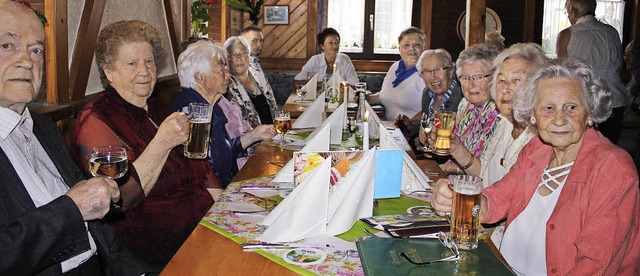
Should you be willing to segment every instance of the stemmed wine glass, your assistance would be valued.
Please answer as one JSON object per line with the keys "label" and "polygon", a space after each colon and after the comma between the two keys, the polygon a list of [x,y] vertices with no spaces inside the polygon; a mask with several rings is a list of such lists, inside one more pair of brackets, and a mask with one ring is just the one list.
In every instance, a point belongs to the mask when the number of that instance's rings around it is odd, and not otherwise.
{"label": "stemmed wine glass", "polygon": [[276,110],[274,116],[274,126],[276,133],[281,134],[280,145],[281,146],[288,142],[285,138],[285,134],[291,129],[291,120],[290,113],[282,110]]}
{"label": "stemmed wine glass", "polygon": [[[98,176],[106,177],[110,179],[117,179],[122,177],[128,172],[128,159],[126,149],[122,147],[110,146],[99,146],[93,148],[89,160],[89,170],[94,177],[100,177]],[[121,208],[118,204],[112,203],[112,207],[117,210]]]}
{"label": "stemmed wine glass", "polygon": [[306,89],[303,84],[298,84],[294,87],[296,88],[296,93],[299,99],[298,98],[297,102],[302,103],[307,102],[304,98],[307,93]]}
{"label": "stemmed wine glass", "polygon": [[[424,133],[427,137],[429,135],[434,125],[435,117],[432,113],[433,112],[429,113],[423,112],[421,116],[420,127],[420,131]],[[423,152],[432,152],[432,150],[426,142],[424,146],[420,148]]]}

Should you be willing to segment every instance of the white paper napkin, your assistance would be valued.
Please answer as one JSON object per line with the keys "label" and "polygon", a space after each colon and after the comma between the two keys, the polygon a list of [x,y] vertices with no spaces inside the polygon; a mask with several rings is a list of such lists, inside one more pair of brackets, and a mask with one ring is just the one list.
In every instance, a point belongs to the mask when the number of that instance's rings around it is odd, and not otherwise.
{"label": "white paper napkin", "polygon": [[[304,152],[321,151],[329,151],[330,139],[330,124],[324,124],[312,132],[308,139],[306,144],[300,151]],[[290,160],[278,173],[272,181],[272,183],[277,184],[281,186],[288,187],[293,187],[294,177],[294,173],[293,160]]]}
{"label": "white paper napkin", "polygon": [[307,84],[304,85],[303,90],[304,88],[307,92],[305,95],[304,100],[314,100],[316,99],[317,87],[317,80],[318,78],[316,73],[310,80],[309,80]]}
{"label": "white paper napkin", "polygon": [[327,234],[332,235],[342,234],[350,229],[358,219],[372,216],[374,195],[375,161],[375,149],[367,152],[363,160],[344,181],[344,182],[335,189],[329,196],[329,200],[327,216]]}
{"label": "white paper napkin", "polygon": [[315,128],[319,127],[322,123],[322,114],[324,110],[325,104],[325,92],[318,96],[315,100],[292,124],[292,128]]}
{"label": "white paper napkin", "polygon": [[369,112],[369,116],[368,120],[369,124],[371,127],[370,131],[370,135],[369,135],[371,139],[378,139],[380,136],[380,125],[382,124],[382,120],[380,119],[367,101],[365,101],[365,105],[367,109]]}
{"label": "white paper napkin", "polygon": [[332,76],[327,82],[327,86],[331,87],[336,89],[336,90],[340,88],[340,83],[344,80],[340,74],[338,69]]}
{"label": "white paper napkin", "polygon": [[327,230],[327,209],[329,193],[329,186],[331,166],[331,157],[329,156],[315,171],[307,180],[293,190],[261,223],[269,227],[256,239],[265,242],[289,242],[296,241],[314,236],[326,234]]}
{"label": "white paper napkin", "polygon": [[327,123],[330,124],[331,133],[331,137],[330,144],[340,144],[342,141],[342,131],[345,124],[346,118],[345,116],[346,114],[347,105],[343,103],[326,119]]}
{"label": "white paper napkin", "polygon": [[[429,183],[429,179],[405,150],[403,161],[402,186],[401,190],[403,194],[408,194],[414,191],[423,191],[430,186]],[[380,149],[402,149],[395,140],[389,131],[381,124],[379,125],[380,133]]]}

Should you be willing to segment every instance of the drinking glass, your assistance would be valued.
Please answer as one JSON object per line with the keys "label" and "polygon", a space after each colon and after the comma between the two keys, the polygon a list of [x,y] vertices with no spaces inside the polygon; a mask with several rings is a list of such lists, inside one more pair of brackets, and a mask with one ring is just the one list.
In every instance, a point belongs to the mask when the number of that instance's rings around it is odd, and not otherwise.
{"label": "drinking glass", "polygon": [[89,165],[89,170],[94,177],[102,176],[112,179],[117,179],[125,175],[128,169],[128,160],[126,151],[123,147],[107,146],[99,146],[93,148],[90,156]]}
{"label": "drinking glass", "polygon": [[[435,117],[433,114],[433,112],[429,113],[423,112],[421,118],[420,127],[420,131],[424,133],[427,137],[430,134],[432,129],[434,125],[434,121]],[[424,152],[432,152],[432,150],[429,146],[428,143],[424,143],[426,144],[420,149]]]}
{"label": "drinking glass", "polygon": [[436,113],[436,117],[434,121],[434,126],[437,130],[436,131],[436,140],[434,145],[434,149],[433,153],[438,155],[445,156],[450,155],[451,141],[451,134],[453,131],[455,123],[455,119],[456,113],[447,111],[441,111]]}
{"label": "drinking glass", "polygon": [[274,128],[276,132],[277,133],[281,135],[280,144],[281,146],[288,142],[285,138],[286,133],[291,129],[291,120],[290,113],[282,110],[276,110],[274,116]]}
{"label": "drinking glass", "polygon": [[295,86],[296,92],[296,93],[299,99],[296,101],[302,103],[307,102],[304,98],[307,93],[306,89],[303,84],[298,84]]}
{"label": "drinking glass", "polygon": [[207,157],[209,144],[210,131],[212,112],[212,108],[209,104],[201,103],[189,103],[189,112],[188,116],[189,122],[189,134],[188,139],[184,148],[184,155],[189,158],[194,159],[203,159]]}
{"label": "drinking glass", "polygon": [[451,226],[450,230],[452,239],[459,248],[463,250],[472,250],[477,248],[478,244],[478,235],[480,216],[479,218],[481,199],[483,187],[482,178],[474,176],[464,175],[455,175],[453,178],[453,201],[451,215]]}
{"label": "drinking glass", "polygon": [[[117,179],[122,177],[128,172],[128,159],[126,149],[122,147],[110,146],[100,146],[92,148],[89,161],[89,170],[93,177],[97,177],[101,176],[111,179]],[[121,206],[113,202],[112,201],[110,209],[115,212],[119,212],[121,210]]]}

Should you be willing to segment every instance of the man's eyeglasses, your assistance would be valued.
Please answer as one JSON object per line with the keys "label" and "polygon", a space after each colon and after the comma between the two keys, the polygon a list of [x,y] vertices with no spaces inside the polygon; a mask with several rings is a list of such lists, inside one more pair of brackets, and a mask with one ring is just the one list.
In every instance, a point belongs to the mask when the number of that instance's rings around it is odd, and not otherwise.
{"label": "man's eyeglasses", "polygon": [[234,52],[230,53],[231,58],[236,59],[243,59],[249,57],[248,53],[247,51],[243,51],[241,52]]}
{"label": "man's eyeglasses", "polygon": [[452,255],[444,258],[429,261],[425,262],[416,262],[404,252],[401,252],[400,255],[406,260],[411,263],[415,265],[426,265],[434,263],[443,262],[456,261],[460,260],[460,254],[457,245],[451,240],[448,237],[444,232],[438,232],[438,240],[446,247],[450,250]]}
{"label": "man's eyeglasses", "polygon": [[423,70],[421,73],[421,75],[430,75],[439,74],[444,71],[447,70],[451,69],[453,67],[439,67],[441,68],[437,68],[430,70]]}
{"label": "man's eyeglasses", "polygon": [[459,76],[459,79],[461,83],[467,83],[471,81],[475,81],[484,79],[489,77],[492,76],[492,73],[489,73],[485,75],[475,75],[469,76],[463,75]]}

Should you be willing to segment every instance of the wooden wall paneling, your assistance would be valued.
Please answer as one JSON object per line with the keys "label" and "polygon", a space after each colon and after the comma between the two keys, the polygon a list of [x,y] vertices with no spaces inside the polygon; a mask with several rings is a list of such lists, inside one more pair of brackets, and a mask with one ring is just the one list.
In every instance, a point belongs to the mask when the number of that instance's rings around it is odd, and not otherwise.
{"label": "wooden wall paneling", "polygon": [[[635,39],[639,39],[640,37],[640,19],[638,18],[640,15],[639,11],[640,0],[635,0],[633,6],[633,10],[632,14],[633,14],[631,27],[630,38],[629,40]],[[637,43],[639,42],[634,42]]]}
{"label": "wooden wall paneling", "polygon": [[426,40],[425,49],[430,49],[431,47],[432,24],[431,26],[432,16],[433,0],[421,0],[421,23],[420,27],[425,34]]}
{"label": "wooden wall paneling", "polygon": [[316,46],[317,42],[316,35],[320,30],[317,30],[318,14],[318,0],[308,0],[307,3],[307,17],[306,50],[305,57],[308,58],[316,54]]}
{"label": "wooden wall paneling", "polygon": [[[106,0],[86,0],[82,14],[72,60],[69,78],[72,95],[71,100],[77,100],[85,97],[85,93],[90,72],[95,48],[106,3]],[[66,35],[64,38],[58,40],[66,40]],[[64,2],[66,6],[66,1],[56,1],[59,2]]]}
{"label": "wooden wall paneling", "polygon": [[289,25],[279,27],[274,29],[275,36],[278,37],[277,42],[278,44],[273,45],[271,56],[275,57],[296,58],[302,58],[306,56],[306,44],[307,25],[309,25],[306,19],[306,4],[302,1],[292,1],[289,6]]}
{"label": "wooden wall paneling", "polygon": [[[220,22],[221,26],[220,31],[221,42],[224,42],[230,36],[228,33],[228,25],[227,27],[228,19],[228,5],[227,5],[225,0],[221,0],[221,15]],[[245,15],[241,12],[241,16]]]}
{"label": "wooden wall paneling", "polygon": [[484,42],[485,27],[486,9],[486,0],[467,0],[466,9],[467,18],[466,25],[465,44],[465,48],[468,48],[470,46]]}
{"label": "wooden wall paneling", "polygon": [[67,29],[67,5],[66,1],[46,0],[44,7],[44,13],[48,21],[45,25],[45,53],[46,90],[46,102],[52,104],[66,103],[70,101],[69,84],[68,54]]}
{"label": "wooden wall paneling", "polygon": [[[179,26],[176,26],[175,19],[173,15],[173,10],[171,0],[164,0],[163,5],[165,12],[169,34],[170,41],[174,55],[174,59],[177,63],[177,60],[181,51],[181,39],[178,35],[178,30]],[[175,7],[178,8],[180,7]]]}
{"label": "wooden wall paneling", "polygon": [[534,0],[525,0],[524,7],[523,29],[522,42],[534,42],[534,37],[535,21],[536,1]]}

